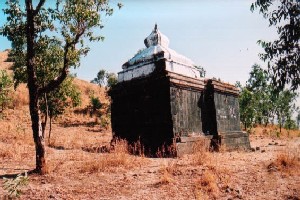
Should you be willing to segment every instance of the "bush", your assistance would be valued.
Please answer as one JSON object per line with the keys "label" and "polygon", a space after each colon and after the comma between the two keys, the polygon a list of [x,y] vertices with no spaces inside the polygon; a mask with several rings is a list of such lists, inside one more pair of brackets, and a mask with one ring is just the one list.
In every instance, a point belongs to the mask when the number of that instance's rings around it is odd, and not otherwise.
{"label": "bush", "polygon": [[24,175],[21,174],[17,175],[17,177],[13,179],[10,179],[4,178],[4,182],[3,187],[8,193],[8,195],[10,198],[19,197],[21,194],[22,193],[21,190],[22,187],[27,185],[29,180],[28,176],[26,171]]}
{"label": "bush", "polygon": [[102,108],[102,104],[99,98],[92,95],[90,98],[90,102],[93,114],[96,110],[97,110]]}
{"label": "bush", "polygon": [[10,97],[11,89],[13,82],[12,80],[5,70],[0,70],[0,106],[1,112],[7,107],[12,100],[11,95]]}

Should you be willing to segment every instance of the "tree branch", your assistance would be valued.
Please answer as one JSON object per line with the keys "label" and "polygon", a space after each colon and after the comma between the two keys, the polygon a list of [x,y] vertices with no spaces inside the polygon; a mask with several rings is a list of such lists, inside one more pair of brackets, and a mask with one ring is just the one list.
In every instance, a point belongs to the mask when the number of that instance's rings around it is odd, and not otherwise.
{"label": "tree branch", "polygon": [[68,53],[70,49],[75,49],[75,45],[78,43],[80,38],[84,33],[86,29],[86,27],[82,29],[81,32],[77,33],[74,39],[74,40],[69,43],[67,42],[64,49],[64,62],[63,67],[59,76],[52,80],[46,85],[43,87],[39,89],[39,94],[47,93],[50,92],[59,87],[60,84],[64,81],[68,74],[69,70],[69,62]]}
{"label": "tree branch", "polygon": [[34,16],[36,16],[40,10],[41,8],[44,4],[46,0],[40,0],[34,12]]}

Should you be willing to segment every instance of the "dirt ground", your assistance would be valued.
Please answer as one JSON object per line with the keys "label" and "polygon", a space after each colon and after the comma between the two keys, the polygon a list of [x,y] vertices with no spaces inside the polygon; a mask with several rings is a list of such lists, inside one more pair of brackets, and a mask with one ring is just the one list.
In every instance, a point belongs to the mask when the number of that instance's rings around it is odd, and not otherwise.
{"label": "dirt ground", "polygon": [[[276,137],[260,127],[254,130],[250,137],[252,151],[232,151],[208,152],[201,149],[197,153],[179,158],[149,158],[131,155],[126,150],[126,143],[120,142],[114,151],[107,153],[99,153],[99,147],[109,144],[111,137],[111,132],[100,128],[99,125],[93,125],[93,118],[82,117],[82,119],[66,124],[55,123],[49,148],[46,149],[47,153],[48,175],[30,175],[28,185],[20,188],[22,192],[20,199],[162,199],[286,199],[300,199],[300,139],[298,131],[288,136]],[[26,115],[17,114],[20,112],[13,110],[0,120],[1,131],[0,136],[0,199],[7,199],[7,192],[2,187],[4,182],[3,177],[8,177],[12,174],[17,174],[34,169],[34,160],[35,156],[29,121]]]}

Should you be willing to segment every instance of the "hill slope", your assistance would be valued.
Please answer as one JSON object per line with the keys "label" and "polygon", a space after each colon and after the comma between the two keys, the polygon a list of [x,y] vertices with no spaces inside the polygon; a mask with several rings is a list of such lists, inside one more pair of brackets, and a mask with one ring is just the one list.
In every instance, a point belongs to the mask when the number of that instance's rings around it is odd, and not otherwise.
{"label": "hill slope", "polygon": [[[83,105],[79,106],[83,108],[89,105],[90,101],[90,95],[93,94],[100,99],[101,102],[104,103],[108,104],[109,103],[109,99],[107,97],[106,93],[105,88],[101,87],[101,89],[99,86],[77,78],[74,78],[74,83],[81,92],[81,98],[82,104]],[[21,84],[14,93],[13,96],[14,101],[13,103],[14,107],[18,107],[24,105],[28,105],[29,101],[28,100],[28,91],[25,84]],[[11,76],[12,72],[11,68],[12,64],[11,62],[6,62],[8,55],[9,51],[2,51],[4,52],[0,52],[0,70],[4,70],[8,71]]]}

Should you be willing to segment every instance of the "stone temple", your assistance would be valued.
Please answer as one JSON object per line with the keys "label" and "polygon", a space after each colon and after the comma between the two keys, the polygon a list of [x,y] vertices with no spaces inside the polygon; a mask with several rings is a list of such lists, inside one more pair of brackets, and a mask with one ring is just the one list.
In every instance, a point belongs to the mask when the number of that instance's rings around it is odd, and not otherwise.
{"label": "stone temple", "polygon": [[118,73],[118,82],[116,86],[111,89],[110,94],[112,101],[111,108],[112,130],[115,137],[125,139],[132,143],[137,141],[141,142],[147,152],[151,153],[155,152],[163,146],[168,146],[173,144],[178,155],[191,151],[194,142],[204,137],[211,139],[213,146],[223,145],[228,149],[243,148],[247,149],[250,148],[249,138],[247,133],[241,131],[240,125],[238,97],[239,93],[238,89],[232,85],[213,79],[209,79],[200,77],[200,73],[191,60],[169,48],[169,39],[158,30],[156,24],[154,30],[144,41],[146,48],[140,51],[132,58],[122,66],[122,71]]}

